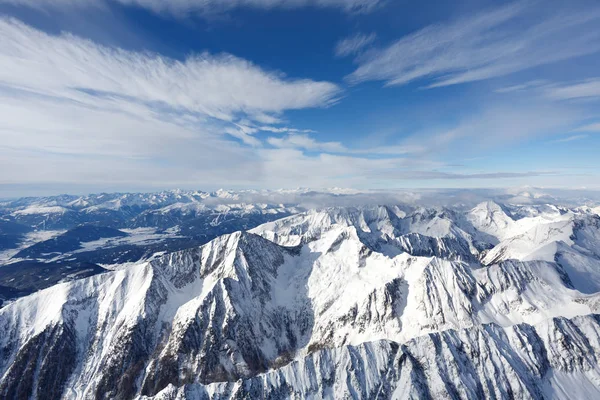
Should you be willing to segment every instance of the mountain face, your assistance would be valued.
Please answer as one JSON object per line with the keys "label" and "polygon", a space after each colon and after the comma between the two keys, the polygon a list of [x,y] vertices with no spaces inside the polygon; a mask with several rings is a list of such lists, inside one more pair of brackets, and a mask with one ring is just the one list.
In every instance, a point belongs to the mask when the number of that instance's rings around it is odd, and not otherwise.
{"label": "mountain face", "polygon": [[91,277],[62,283],[22,298],[0,309],[0,398],[124,399],[325,398],[385,399],[410,398],[524,398],[595,398],[600,396],[600,217],[587,208],[570,209],[551,206],[510,206],[488,202],[469,209],[386,206],[309,211],[260,225],[250,231],[222,235],[202,246],[172,253]]}

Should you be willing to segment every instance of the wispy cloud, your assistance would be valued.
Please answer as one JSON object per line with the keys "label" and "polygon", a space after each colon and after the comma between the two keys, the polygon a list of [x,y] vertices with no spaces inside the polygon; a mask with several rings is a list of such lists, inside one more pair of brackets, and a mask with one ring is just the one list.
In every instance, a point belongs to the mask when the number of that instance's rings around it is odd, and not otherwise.
{"label": "wispy cloud", "polygon": [[576,129],[575,131],[580,132],[599,132],[600,134],[600,123],[594,123],[586,125],[585,125]]}
{"label": "wispy cloud", "polygon": [[[319,142],[303,129],[265,125],[279,120],[287,110],[331,105],[341,90],[333,83],[291,79],[280,74],[266,71],[240,58],[205,54],[178,61],[155,54],[131,52],[102,46],[69,34],[52,36],[14,20],[0,19],[0,115],[0,185],[30,185],[54,183],[58,185],[86,184],[114,188],[134,187],[212,186],[217,185],[267,187],[296,185],[368,184],[386,171],[429,164],[408,159],[388,158],[384,160],[374,160],[354,154],[339,142]],[[257,134],[260,130],[285,135],[269,139],[272,148],[264,148]]]}
{"label": "wispy cloud", "polygon": [[[335,100],[341,90],[335,84],[304,79],[289,79],[278,73],[265,71],[248,61],[229,55],[214,56],[206,53],[192,56],[181,62],[155,54],[131,52],[102,46],[69,34],[53,36],[27,26],[13,19],[0,19],[0,36],[4,37],[0,45],[0,89],[7,101],[17,93],[44,97],[48,103],[51,99],[56,105],[69,103],[73,106],[110,110],[119,113],[135,114],[137,118],[168,120],[172,123],[205,128],[214,124],[211,120],[232,123],[241,118],[254,120],[258,123],[277,122],[277,116],[287,110],[327,106]],[[255,147],[259,143],[248,135],[254,132],[234,124],[222,130]],[[39,117],[21,121],[18,124],[35,124]],[[3,125],[11,125],[14,118],[7,114]],[[44,116],[44,109],[38,113]]]}
{"label": "wispy cloud", "polygon": [[273,137],[267,138],[267,142],[276,148],[297,149],[330,153],[335,153],[361,157],[367,156],[388,157],[393,157],[409,155],[416,155],[425,151],[426,147],[419,145],[394,145],[388,146],[348,148],[340,142],[322,142],[317,140],[306,134],[293,133],[293,131],[284,137]]}
{"label": "wispy cloud", "polygon": [[278,73],[268,72],[245,60],[229,55],[214,56],[207,53],[188,57],[185,61],[177,61],[154,54],[130,52],[119,49],[104,47],[83,39],[67,34],[52,36],[29,27],[15,20],[0,19],[0,81],[6,86],[42,95],[79,100],[86,95],[113,99],[117,97],[132,103],[150,105],[156,108],[167,107],[176,112],[191,112],[222,120],[231,121],[241,114],[247,117],[257,114],[277,114],[286,110],[325,106],[334,101],[340,90],[334,83],[307,80],[296,80],[288,79]]}
{"label": "wispy cloud", "polygon": [[596,5],[582,9],[569,8],[554,2],[552,6],[542,8],[541,3],[519,2],[494,9],[449,23],[429,26],[405,37],[382,49],[374,49],[357,58],[358,68],[346,78],[353,83],[372,80],[383,80],[388,85],[399,85],[421,79],[432,80],[428,87],[444,86],[483,80],[505,75],[530,68],[600,51],[600,30],[596,29],[600,21],[600,7]]}
{"label": "wispy cloud", "polygon": [[[13,20],[0,19],[0,100],[0,185],[29,185],[54,183],[58,185],[86,184],[112,188],[194,186],[275,187],[348,185],[365,187],[394,179],[415,180],[425,172],[410,173],[413,168],[425,169],[440,166],[427,160],[393,156],[421,150],[420,146],[394,146],[384,149],[350,149],[338,142],[320,142],[301,129],[268,125],[288,110],[329,105],[338,96],[340,89],[332,83],[290,79],[280,74],[265,71],[259,67],[236,57],[204,54],[179,62],[156,54],[138,53],[106,47],[68,34],[52,36]],[[260,130],[284,135],[267,140],[271,147],[265,149],[257,135]],[[369,152],[391,155],[385,158],[371,158]],[[454,176],[438,175],[439,179],[455,179]]]}
{"label": "wispy cloud", "polygon": [[[547,172],[480,171],[457,174],[452,163],[472,149],[471,143],[482,142],[494,147],[504,141],[551,134],[582,119],[570,111],[571,102],[544,109],[528,104],[475,110],[470,117],[451,130],[427,135],[415,134],[411,141],[396,140],[389,146],[351,148],[350,142],[319,138],[313,130],[285,126],[287,111],[318,107],[325,108],[337,103],[343,89],[334,83],[309,79],[294,79],[231,55],[198,54],[183,60],[175,60],[158,54],[135,52],[105,46],[68,34],[50,35],[13,20],[0,19],[0,185],[85,184],[108,188],[155,187],[262,187],[331,186],[380,187],[392,185],[419,185],[423,182],[464,181],[474,185],[490,180],[511,181],[535,177],[555,177]],[[444,152],[454,152],[454,159],[444,162]]]}
{"label": "wispy cloud", "polygon": [[426,150],[426,146],[415,144],[410,145],[398,145],[384,146],[372,147],[353,149],[348,152],[355,154],[369,154],[382,156],[389,155],[398,155],[417,154],[422,153]]}
{"label": "wispy cloud", "polygon": [[[196,54],[180,62],[157,54],[132,52],[103,46],[69,34],[49,35],[15,20],[0,18],[0,133],[0,183],[77,182],[127,184],[134,182],[167,182],[188,181],[207,182],[261,179],[264,163],[253,149],[263,144],[253,135],[259,130],[270,129],[265,124],[280,122],[279,117],[288,110],[329,106],[341,91],[335,84],[304,79],[290,79],[280,73],[266,71],[248,61],[229,55]],[[275,126],[273,130],[286,129],[287,133],[294,129]],[[240,140],[229,140],[228,135]]]}
{"label": "wispy cloud", "polygon": [[600,99],[600,78],[597,77],[573,82],[565,82],[546,80],[535,80],[529,81],[519,84],[509,86],[501,87],[495,90],[496,93],[530,92],[554,101],[575,100],[595,100]]}
{"label": "wispy cloud", "polygon": [[359,33],[355,35],[341,40],[336,44],[335,51],[335,55],[339,57],[343,57],[359,53],[363,49],[367,46],[374,42],[376,35],[373,33],[368,35]]}
{"label": "wispy cloud", "polygon": [[549,87],[546,92],[549,97],[556,99],[570,99],[589,98],[600,97],[600,78],[594,78],[581,82],[561,85],[557,85],[553,87]]}
{"label": "wispy cloud", "polygon": [[444,129],[437,129],[430,132],[417,133],[407,139],[405,145],[415,145],[424,147],[423,153],[438,157],[445,153],[460,154],[479,154],[480,152],[505,150],[509,146],[514,146],[526,141],[553,136],[566,132],[571,132],[583,119],[581,110],[571,106],[528,97],[518,99],[511,98],[507,101],[486,103],[474,113],[460,119],[456,124]]}
{"label": "wispy cloud", "polygon": [[526,90],[537,89],[544,86],[548,85],[549,81],[539,79],[541,80],[534,80],[526,82],[519,84],[502,87],[495,90],[496,93],[509,93],[518,92]]}
{"label": "wispy cloud", "polygon": [[302,149],[312,151],[337,152],[347,152],[345,146],[338,142],[320,142],[305,134],[292,134],[282,138],[272,137],[266,139],[268,143],[275,147],[282,148]]}
{"label": "wispy cloud", "polygon": [[415,179],[438,180],[460,180],[483,179],[502,179],[513,178],[536,177],[548,175],[555,175],[557,172],[549,171],[537,171],[515,172],[498,172],[476,173],[454,173],[435,171],[409,171],[411,172],[398,173],[396,176],[397,179]]}
{"label": "wispy cloud", "polygon": [[306,129],[301,129],[286,127],[263,126],[262,126],[256,128],[261,131],[267,132],[278,133],[315,133],[315,131],[314,130]]}
{"label": "wispy cloud", "polygon": [[424,160],[421,166],[418,161],[412,159],[396,158],[376,158],[357,157],[351,155],[322,153],[312,157],[307,156],[300,150],[288,148],[274,150],[264,149],[258,151],[264,163],[264,178],[275,187],[289,187],[291,181],[296,186],[327,187],[332,186],[332,182],[339,186],[370,188],[385,186],[390,187],[401,185],[403,181],[410,186],[414,186],[416,182],[431,181],[434,186],[434,181],[447,181],[466,180],[470,181],[511,180],[535,177],[554,176],[558,173],[551,171],[535,171],[511,172],[499,171],[465,173],[431,170],[430,164]]}
{"label": "wispy cloud", "polygon": [[[369,12],[381,4],[383,0],[224,0],[119,0],[112,0],[124,5],[142,7],[158,14],[185,15],[190,13],[211,14],[228,11],[237,8],[247,8],[270,9],[276,8],[291,9],[306,7],[338,8],[345,12],[356,13]],[[92,7],[110,4],[109,0],[0,0],[0,3],[5,3],[25,6],[35,8],[57,8]]]}
{"label": "wispy cloud", "polygon": [[585,134],[582,134],[578,135],[573,135],[563,138],[555,140],[552,142],[558,143],[562,143],[574,141],[584,139],[588,137],[589,136]]}

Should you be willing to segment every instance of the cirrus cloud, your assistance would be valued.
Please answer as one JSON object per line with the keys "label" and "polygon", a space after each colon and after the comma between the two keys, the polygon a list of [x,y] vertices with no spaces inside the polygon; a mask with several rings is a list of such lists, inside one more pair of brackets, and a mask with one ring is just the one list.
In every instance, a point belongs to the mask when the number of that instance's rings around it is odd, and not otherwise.
{"label": "cirrus cloud", "polygon": [[270,137],[266,141],[273,146],[279,148],[297,148],[312,151],[337,152],[344,152],[348,150],[339,142],[320,142],[304,134],[291,134],[284,138]]}
{"label": "cirrus cloud", "polygon": [[263,170],[262,162],[253,149],[263,144],[253,136],[266,123],[277,123],[285,111],[314,107],[327,107],[335,102],[341,90],[336,84],[305,79],[291,79],[280,73],[267,71],[248,61],[231,55],[201,54],[178,60],[151,53],[134,52],[104,46],[70,34],[50,35],[12,19],[0,18],[0,123],[0,182],[33,184],[42,182],[87,183],[176,182],[181,180],[202,182],[259,179]]}
{"label": "cirrus cloud", "polygon": [[375,41],[376,35],[373,33],[369,35],[362,34],[358,34],[341,40],[336,44],[335,51],[336,56],[340,57],[344,57],[349,55],[356,54],[369,45]]}
{"label": "cirrus cloud", "polygon": [[548,88],[546,92],[548,96],[554,99],[568,100],[569,99],[594,98],[600,98],[600,78],[594,78],[580,82],[553,86]]}
{"label": "cirrus cloud", "polygon": [[40,9],[62,9],[77,7],[100,7],[115,3],[143,8],[158,14],[185,15],[190,13],[211,14],[228,11],[237,8],[278,9],[293,9],[305,7],[336,8],[351,13],[359,13],[368,12],[382,4],[383,0],[0,0],[0,3],[4,3]]}
{"label": "cirrus cloud", "polygon": [[74,99],[80,97],[82,92],[106,98],[118,97],[129,101],[187,112],[198,113],[214,118],[230,121],[240,114],[252,115],[277,114],[287,110],[326,106],[332,104],[341,91],[334,83],[313,81],[308,79],[289,79],[280,73],[268,72],[246,60],[225,54],[216,56],[206,53],[190,56],[184,60],[174,60],[157,54],[133,52],[102,46],[90,41],[68,34],[53,36],[32,28],[14,19],[0,19],[0,81],[3,85],[40,94]]}
{"label": "cirrus cloud", "polygon": [[596,5],[583,8],[565,8],[563,3],[541,9],[531,2],[516,2],[448,23],[429,26],[405,36],[382,49],[372,49],[357,58],[358,68],[346,78],[353,83],[375,80],[385,81],[387,85],[401,85],[415,80],[428,79],[432,81],[427,87],[438,87],[483,80],[506,75],[530,68],[597,52],[600,48],[600,31],[596,28],[600,22],[600,8]]}

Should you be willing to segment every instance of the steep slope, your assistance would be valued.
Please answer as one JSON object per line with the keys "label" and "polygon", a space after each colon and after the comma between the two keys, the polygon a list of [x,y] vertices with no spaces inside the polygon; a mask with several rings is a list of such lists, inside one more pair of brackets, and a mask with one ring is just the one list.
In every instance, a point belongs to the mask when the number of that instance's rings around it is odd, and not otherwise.
{"label": "steep slope", "polygon": [[495,325],[485,325],[459,331],[451,330],[420,337],[403,344],[387,341],[380,341],[334,349],[321,350],[283,368],[233,383],[219,383],[207,385],[188,385],[178,388],[171,384],[152,399],[158,400],[181,399],[332,398],[391,399],[436,399],[443,398],[466,399],[497,398],[548,399],[596,398],[600,390],[597,383],[600,378],[598,359],[600,355],[600,315],[590,315],[573,319],[557,318],[535,325],[522,324],[503,329]]}
{"label": "steep slope", "polygon": [[[213,308],[224,306],[240,295],[239,304],[245,304],[244,296],[261,297],[260,286],[284,250],[260,238],[240,233],[223,237],[199,250],[178,253],[152,263],[143,263],[124,270],[57,286],[18,301],[0,311],[1,346],[5,355],[1,369],[3,377],[0,383],[0,393],[8,393],[23,382],[21,376],[28,371],[35,371],[39,360],[28,353],[32,343],[36,343],[35,348],[48,346],[50,352],[55,351],[55,342],[68,343],[69,349],[60,350],[60,356],[68,356],[71,362],[55,366],[65,371],[51,375],[56,378],[65,377],[64,381],[51,383],[59,386],[63,384],[84,395],[128,397],[134,388],[128,379],[135,379],[142,369],[163,336],[163,324],[179,327],[177,308],[196,298],[198,309],[188,306],[190,312],[180,317],[184,321],[198,313],[206,312],[215,320],[213,324],[223,328],[226,321],[222,317],[240,324],[240,346],[233,346],[230,350],[242,359],[246,357],[253,370],[264,368],[252,353],[247,354],[245,345],[256,341],[246,339],[243,327],[249,323],[233,310],[228,314]],[[232,366],[225,360],[219,361],[220,347],[228,341],[218,334],[218,343],[209,341],[197,349],[217,354],[215,365],[203,361],[200,367],[208,377],[224,373],[240,374],[247,369],[242,365]],[[48,387],[27,385],[30,391],[41,393]],[[259,302],[246,302],[251,306],[259,307]],[[262,258],[257,259],[255,251],[260,251]],[[208,335],[210,330],[204,328],[201,333]]]}

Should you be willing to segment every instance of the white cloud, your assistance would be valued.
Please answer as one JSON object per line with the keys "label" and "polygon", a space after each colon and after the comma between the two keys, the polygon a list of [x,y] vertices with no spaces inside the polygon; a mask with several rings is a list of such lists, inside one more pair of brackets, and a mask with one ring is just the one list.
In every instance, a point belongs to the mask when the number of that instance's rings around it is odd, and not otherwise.
{"label": "white cloud", "polygon": [[540,79],[534,80],[514,85],[502,87],[495,90],[496,93],[509,93],[518,92],[526,90],[534,90],[545,86],[549,84],[549,81]]}
{"label": "white cloud", "polygon": [[[385,170],[413,165],[409,159],[372,160],[353,156],[307,155],[303,152],[351,152],[338,142],[321,143],[308,136],[308,130],[263,124],[281,121],[277,118],[290,109],[327,106],[339,93],[338,86],[329,83],[289,79],[279,74],[269,73],[248,62],[232,56],[213,57],[208,54],[182,61],[171,60],[156,54],[137,53],[100,46],[92,42],[67,34],[51,36],[12,20],[0,19],[0,133],[0,186],[54,184],[63,187],[82,184],[113,189],[137,187],[212,187],[216,186],[263,187],[310,185],[330,185],[343,182],[368,184],[366,177],[375,177]],[[269,141],[280,148],[264,149],[256,135],[260,131],[284,134],[284,138],[273,138]]]}
{"label": "white cloud", "polygon": [[[277,123],[286,110],[329,106],[341,90],[335,85],[327,82],[291,79],[279,73],[268,72],[245,60],[228,55],[214,56],[203,54],[179,61],[155,54],[131,52],[107,47],[67,34],[52,36],[10,19],[0,18],[0,182],[4,184],[32,184],[53,182],[98,184],[109,181],[115,184],[148,183],[170,187],[180,181],[210,183],[261,180],[263,165],[254,148],[263,145],[254,135],[264,123]],[[230,140],[226,133],[241,141]]]}
{"label": "white cloud", "polygon": [[563,138],[555,140],[554,142],[558,143],[562,143],[574,141],[584,139],[588,137],[588,135],[582,134],[578,135],[573,135]]}
{"label": "white cloud", "polygon": [[504,181],[557,175],[552,171],[539,171],[509,172],[501,171],[462,173],[426,169],[421,167],[430,167],[425,161],[422,166],[414,160],[401,158],[392,158],[374,159],[335,154],[320,154],[314,157],[307,157],[301,151],[293,149],[270,150],[264,149],[259,151],[264,163],[264,178],[274,187],[331,187],[333,181],[339,186],[359,188],[394,187],[403,186],[414,187],[416,181],[426,186],[431,185],[421,183],[429,180],[433,186],[439,186],[439,182],[446,181],[460,181],[485,182],[488,186],[492,180]]}
{"label": "white cloud", "polygon": [[247,61],[230,55],[213,56],[209,54],[193,55],[182,61],[170,59],[154,54],[130,52],[101,46],[89,41],[67,34],[52,36],[29,27],[15,20],[0,19],[0,81],[4,85],[44,95],[80,100],[82,91],[105,97],[120,97],[129,101],[170,108],[175,112],[199,113],[210,117],[228,121],[234,120],[238,114],[278,114],[286,110],[325,106],[331,103],[339,93],[339,88],[332,83],[307,80],[290,80],[279,74],[267,72]]}
{"label": "white cloud", "polygon": [[224,132],[234,137],[240,139],[244,143],[250,146],[257,147],[261,146],[261,141],[251,135],[254,133],[253,130],[249,130],[241,126],[234,127],[228,127],[224,128]]}
{"label": "white cloud", "polygon": [[548,88],[546,92],[549,97],[556,99],[564,99],[562,100],[570,99],[587,98],[600,97],[600,78],[596,78],[572,84],[560,85]]}
{"label": "white cloud", "polygon": [[505,75],[530,68],[600,51],[600,30],[596,29],[600,22],[600,7],[594,6],[579,10],[565,8],[565,4],[553,3],[547,7],[541,8],[538,3],[514,3],[450,23],[430,26],[404,37],[384,49],[374,49],[357,58],[358,68],[347,78],[352,82],[375,80],[385,81],[389,85],[399,85],[420,79],[433,79],[429,87],[443,86],[482,80]]}
{"label": "white cloud", "polygon": [[275,147],[282,148],[302,149],[312,151],[335,152],[345,152],[346,148],[339,142],[319,142],[305,134],[291,134],[283,138],[271,137],[267,139],[268,143]]}
{"label": "white cloud", "polygon": [[[0,97],[0,182],[2,186],[51,184],[64,187],[82,184],[110,189],[184,187],[269,187],[353,185],[365,187],[396,179],[413,180],[425,173],[410,173],[411,168],[429,168],[439,165],[426,160],[392,157],[377,159],[358,156],[370,150],[350,150],[338,142],[319,142],[298,128],[264,126],[290,109],[326,106],[340,93],[336,85],[325,82],[291,80],[281,75],[266,72],[243,60],[230,56],[213,57],[207,54],[183,61],[170,60],[155,54],[142,54],[104,47],[71,35],[51,36],[12,20],[0,19]],[[257,135],[259,131],[285,134],[268,141],[277,148],[264,149]],[[392,155],[414,151],[417,147],[394,146],[386,149]],[[310,157],[305,152],[318,153]]]}
{"label": "white cloud", "polygon": [[[0,19],[0,141],[0,185],[87,185],[111,189],[191,187],[264,187],[331,186],[382,187],[402,180],[413,186],[418,180],[484,182],[489,179],[516,179],[541,175],[537,172],[482,172],[460,173],[436,170],[445,164],[427,158],[431,154],[428,138],[416,137],[415,142],[386,147],[351,149],[338,142],[321,142],[311,137],[308,130],[270,125],[283,123],[286,110],[329,106],[341,91],[332,83],[291,79],[232,56],[213,56],[206,54],[179,61],[152,54],[131,52],[107,47],[67,34],[51,36],[12,20]],[[520,118],[500,111],[458,129],[459,137],[469,140],[483,136],[522,135],[562,126],[568,109],[564,107],[540,115],[528,113],[524,107]],[[274,148],[263,148],[259,131],[283,134],[268,141]]]}
{"label": "white cloud", "polygon": [[258,130],[266,132],[279,133],[315,133],[315,131],[314,130],[306,129],[301,129],[286,127],[261,126],[257,128],[259,129]]}
{"label": "white cloud", "polygon": [[375,147],[357,148],[349,148],[338,142],[321,142],[305,134],[297,133],[290,131],[286,137],[269,137],[266,141],[274,147],[285,149],[301,149],[315,152],[334,153],[344,154],[350,156],[363,157],[367,155],[383,157],[393,157],[402,155],[417,154],[424,152],[426,148],[420,145],[396,145]]}
{"label": "white cloud", "polygon": [[569,100],[579,100],[581,99],[593,101],[600,98],[600,78],[592,78],[573,82],[564,82],[545,80],[534,80],[514,85],[499,88],[494,91],[497,93],[504,93],[523,92],[528,91],[539,94],[547,99],[558,101]]}
{"label": "white cloud", "polygon": [[374,41],[377,36],[373,33],[369,35],[363,34],[357,34],[339,41],[336,45],[335,50],[335,54],[339,57],[343,57],[359,53],[363,49]]}
{"label": "white cloud", "polygon": [[121,183],[176,182],[180,180],[215,180],[236,179],[257,173],[260,167],[258,158],[250,150],[234,142],[226,141],[219,125],[175,123],[151,112],[128,112],[125,104],[118,102],[110,106],[104,102],[93,105],[70,102],[59,103],[53,98],[25,95],[22,98],[0,96],[0,183],[45,183],[52,182],[97,184],[106,182]]}
{"label": "white cloud", "polygon": [[583,132],[600,132],[600,123],[593,123],[578,128],[574,131]]}
{"label": "white cloud", "polygon": [[571,132],[583,120],[590,117],[585,112],[569,104],[549,102],[544,98],[535,98],[523,96],[519,98],[504,99],[494,102],[483,102],[482,106],[460,119],[457,123],[446,128],[437,128],[423,132],[417,132],[406,139],[404,146],[423,146],[421,153],[439,159],[445,156],[457,161],[462,161],[465,154],[472,155],[484,155],[511,151],[511,147],[527,141],[554,136],[567,132]]}
{"label": "white cloud", "polygon": [[349,151],[350,153],[359,154],[390,155],[395,155],[416,154],[424,152],[427,148],[425,146],[416,144],[410,145],[394,145],[388,146],[370,147],[362,149],[360,148]]}
{"label": "white cloud", "polygon": [[103,6],[112,2],[117,2],[124,5],[141,7],[160,14],[184,15],[190,13],[211,14],[228,11],[237,8],[248,8],[271,9],[275,8],[292,9],[306,7],[338,8],[346,12],[369,12],[381,4],[383,0],[109,0],[0,0],[0,3],[5,3],[25,6],[35,8],[62,8]]}
{"label": "white cloud", "polygon": [[[5,132],[14,128],[16,122],[21,130],[28,129],[27,124],[40,125],[39,121],[45,117],[52,120],[43,126],[60,128],[62,124],[73,124],[87,116],[94,121],[81,121],[79,128],[94,131],[108,121],[97,117],[100,112],[112,112],[118,114],[113,120],[118,120],[124,114],[134,115],[138,119],[153,119],[172,124],[206,129],[217,121],[228,123],[244,118],[261,123],[278,122],[277,116],[287,110],[327,106],[334,101],[340,90],[334,83],[306,80],[291,80],[280,74],[265,71],[245,60],[228,55],[214,56],[207,54],[192,56],[182,61],[166,58],[156,54],[130,52],[98,45],[93,42],[67,34],[52,36],[27,26],[13,19],[2,18],[0,22],[0,89],[4,99],[2,128]],[[20,108],[19,98],[24,96],[45,98],[44,102],[31,102],[41,106],[38,118],[16,118],[18,111],[10,108]],[[236,124],[222,130],[256,146],[256,139],[246,137],[255,132]],[[88,112],[72,115],[70,109],[84,106]],[[72,147],[81,140],[63,138],[63,142]],[[45,113],[51,107],[56,108],[53,115]],[[135,135],[134,130],[128,129],[129,135]]]}

